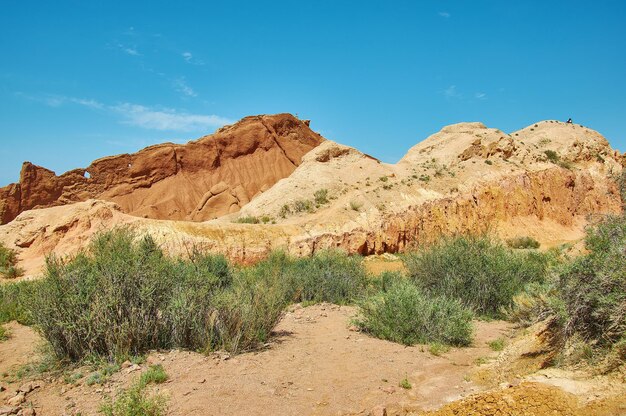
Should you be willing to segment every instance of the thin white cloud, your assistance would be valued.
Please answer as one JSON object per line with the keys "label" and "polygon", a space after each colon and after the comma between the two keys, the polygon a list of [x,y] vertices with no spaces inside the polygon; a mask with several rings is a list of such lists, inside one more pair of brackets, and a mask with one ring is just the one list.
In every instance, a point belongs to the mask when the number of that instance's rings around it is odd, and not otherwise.
{"label": "thin white cloud", "polygon": [[174,81],[174,86],[175,90],[187,97],[195,97],[198,95],[186,82],[185,78],[183,77],[182,77],[175,80]]}
{"label": "thin white cloud", "polygon": [[105,106],[101,103],[95,100],[55,95],[49,95],[35,96],[16,91],[15,95],[22,98],[32,101],[41,103],[47,106],[55,108],[59,107],[65,104],[71,103],[76,104],[94,109],[103,109]]}
{"label": "thin white cloud", "polygon": [[458,92],[456,86],[454,85],[450,85],[450,86],[446,88],[443,92],[443,94],[446,98],[450,99],[455,98],[461,98],[462,94]]}
{"label": "thin white cloud", "polygon": [[203,66],[205,62],[201,60],[196,57],[194,57],[192,53],[188,51],[186,51],[181,53],[182,58],[188,63],[194,65]]}
{"label": "thin white cloud", "polygon": [[121,44],[118,44],[117,46],[120,50],[129,55],[134,56],[139,56],[141,55],[137,49],[136,47],[132,47]]}
{"label": "thin white cloud", "polygon": [[195,114],[168,108],[154,108],[138,104],[126,103],[115,105],[107,105],[92,99],[86,99],[62,96],[33,96],[16,91],[15,95],[24,99],[38,102],[50,107],[57,108],[67,104],[79,105],[94,110],[103,110],[121,118],[121,123],[151,130],[188,132],[203,131],[234,123],[230,119],[217,115]]}
{"label": "thin white cloud", "polygon": [[232,121],[226,118],[215,115],[210,115],[192,114],[183,112],[179,112],[173,109],[154,109],[141,105],[129,103],[124,103],[110,108],[124,118],[123,123],[147,129],[162,130],[168,130],[188,132],[205,130],[211,128],[220,127],[226,124],[230,124]]}
{"label": "thin white cloud", "polygon": [[475,98],[480,100],[484,100],[487,99],[487,94],[483,92],[476,92],[474,95]]}
{"label": "thin white cloud", "polygon": [[92,99],[88,99],[72,98],[71,97],[66,100],[70,102],[76,104],[77,104],[94,109],[104,109],[105,105],[97,101]]}
{"label": "thin white cloud", "polygon": [[444,18],[450,18],[451,16],[451,14],[445,11],[440,11],[442,12],[438,12],[438,15]]}

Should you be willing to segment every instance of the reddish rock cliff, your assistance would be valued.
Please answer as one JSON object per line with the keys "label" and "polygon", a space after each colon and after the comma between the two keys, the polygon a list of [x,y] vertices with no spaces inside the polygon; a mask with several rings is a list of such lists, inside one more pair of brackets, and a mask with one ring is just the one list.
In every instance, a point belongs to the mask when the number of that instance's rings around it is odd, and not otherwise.
{"label": "reddish rock cliff", "polygon": [[222,128],[215,133],[184,145],[164,144],[149,147],[134,154],[126,154],[98,159],[87,168],[73,170],[58,176],[50,170],[25,162],[22,168],[19,183],[0,188],[0,224],[8,223],[25,210],[61,205],[93,198],[116,202],[125,213],[146,218],[203,221],[237,211],[257,194],[268,189],[279,180],[290,175],[299,164],[303,155],[321,143],[324,139],[308,127],[308,123],[288,114],[246,117],[234,125]]}

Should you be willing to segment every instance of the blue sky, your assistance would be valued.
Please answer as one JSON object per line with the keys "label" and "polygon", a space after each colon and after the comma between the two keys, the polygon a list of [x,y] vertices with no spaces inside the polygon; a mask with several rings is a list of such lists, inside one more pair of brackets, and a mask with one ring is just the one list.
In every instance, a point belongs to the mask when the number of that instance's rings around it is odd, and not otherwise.
{"label": "blue sky", "polygon": [[2,0],[0,26],[0,186],[17,180],[24,159],[60,172],[86,166],[97,157],[128,152],[162,141],[186,142],[214,131],[217,127],[251,114],[290,112],[312,120],[312,128],[328,138],[352,146],[388,162],[395,162],[413,145],[448,124],[474,120],[510,132],[544,119],[573,119],[604,134],[615,148],[626,151],[626,2],[621,1],[337,1],[75,1]]}

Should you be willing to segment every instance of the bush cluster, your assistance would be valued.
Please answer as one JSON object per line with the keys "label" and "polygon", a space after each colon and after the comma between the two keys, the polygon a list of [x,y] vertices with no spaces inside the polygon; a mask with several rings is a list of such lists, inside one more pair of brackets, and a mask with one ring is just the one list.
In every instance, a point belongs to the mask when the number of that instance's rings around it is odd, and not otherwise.
{"label": "bush cluster", "polygon": [[393,281],[388,290],[368,298],[360,304],[361,310],[361,315],[356,321],[358,326],[377,337],[408,345],[420,343],[440,343],[446,345],[464,346],[471,344],[472,334],[472,312],[457,301],[443,296],[432,296],[420,290],[416,285],[404,279]]}
{"label": "bush cluster", "polygon": [[[263,318],[243,327],[237,325],[235,316],[229,313],[236,306],[231,293],[240,290],[225,257],[194,253],[188,261],[169,259],[148,235],[139,239],[129,230],[117,230],[96,236],[88,251],[67,262],[49,257],[45,276],[34,289],[29,308],[33,321],[52,347],[57,356],[76,361],[92,354],[114,358],[121,356],[135,355],[150,349],[178,347],[202,350],[232,346],[236,349],[248,349],[262,340],[256,335],[271,330],[280,314],[280,308],[271,314],[258,310]],[[258,292],[247,300],[254,309],[268,303],[266,292]]]}
{"label": "bush cluster", "polygon": [[586,340],[592,340],[600,346],[608,346],[626,340],[626,216],[622,215],[608,218],[597,226],[589,230],[586,239],[586,244],[589,254],[578,258],[559,275],[559,287],[567,314],[567,318],[564,329],[567,336],[578,334]]}
{"label": "bush cluster", "polygon": [[461,236],[452,238],[445,238],[431,246],[406,255],[405,261],[410,277],[416,285],[424,291],[439,296],[444,296],[457,300],[481,316],[491,318],[501,318],[503,308],[511,306],[514,295],[522,291],[525,285],[532,282],[542,282],[547,275],[549,264],[549,255],[533,252],[514,252],[488,236]]}
{"label": "bush cluster", "polygon": [[612,365],[620,366],[626,359],[626,219],[623,214],[619,216],[611,216],[587,231],[586,246],[588,253],[558,267],[552,277],[542,284],[536,283],[527,285],[524,291],[514,298],[514,303],[508,313],[508,318],[526,325],[549,319],[549,326],[555,347],[561,350],[561,357],[567,361],[577,362],[581,359],[609,357],[609,370]]}
{"label": "bush cluster", "polygon": [[[278,252],[253,267],[234,269],[223,256],[209,255],[194,251],[188,260],[167,258],[150,236],[141,237],[126,229],[119,229],[96,236],[87,251],[68,261],[52,257],[48,259],[44,278],[27,286],[13,285],[3,293],[0,314],[5,314],[7,320],[18,317],[32,321],[47,340],[58,357],[78,361],[93,354],[114,359],[139,354],[148,350],[175,347],[197,350],[223,349],[234,352],[244,351],[266,342],[287,305],[292,302],[331,302],[341,304],[351,302],[366,291],[368,283],[360,257],[352,257],[338,251],[326,251],[309,258],[295,259]],[[26,286],[29,292],[27,298],[19,295]]]}

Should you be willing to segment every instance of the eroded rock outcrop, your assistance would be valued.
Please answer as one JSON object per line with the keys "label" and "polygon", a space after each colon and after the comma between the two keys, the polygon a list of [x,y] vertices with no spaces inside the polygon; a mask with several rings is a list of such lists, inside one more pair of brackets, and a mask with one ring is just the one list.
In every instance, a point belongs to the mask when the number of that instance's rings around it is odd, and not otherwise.
{"label": "eroded rock outcrop", "polygon": [[203,221],[237,211],[255,196],[290,174],[300,163],[302,156],[325,140],[321,136],[313,132],[306,123],[289,114],[247,117],[233,125],[219,129],[216,133],[182,145],[168,143],[149,147],[134,154],[126,154],[98,159],[87,168],[73,170],[58,176],[50,170],[25,162],[22,168],[19,182],[0,189],[0,223],[4,224],[12,220],[20,213],[30,209],[47,207],[94,199],[106,200],[118,204],[123,212],[142,217],[161,219]]}

